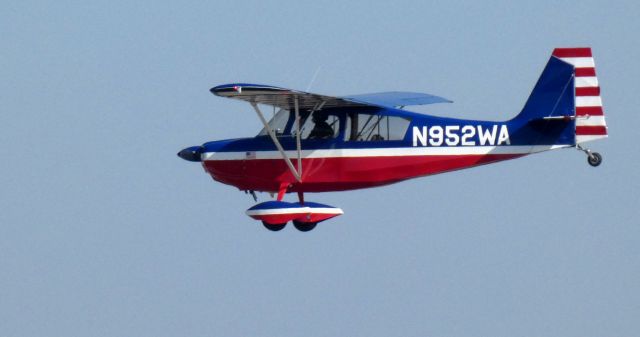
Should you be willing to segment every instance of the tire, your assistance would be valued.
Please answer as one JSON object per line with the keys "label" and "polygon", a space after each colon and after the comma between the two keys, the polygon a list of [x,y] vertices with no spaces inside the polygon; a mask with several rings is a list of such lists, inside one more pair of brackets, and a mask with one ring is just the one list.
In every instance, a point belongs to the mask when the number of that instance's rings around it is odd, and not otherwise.
{"label": "tire", "polygon": [[279,231],[283,229],[286,225],[288,223],[274,224],[270,224],[264,221],[262,221],[264,227],[271,231]]}
{"label": "tire", "polygon": [[599,153],[595,152],[592,152],[590,156],[588,156],[588,162],[592,167],[596,167],[600,165],[602,162],[602,157]]}
{"label": "tire", "polygon": [[302,232],[307,232],[312,230],[316,227],[317,223],[318,222],[301,222],[294,220],[293,221],[294,227],[298,230]]}

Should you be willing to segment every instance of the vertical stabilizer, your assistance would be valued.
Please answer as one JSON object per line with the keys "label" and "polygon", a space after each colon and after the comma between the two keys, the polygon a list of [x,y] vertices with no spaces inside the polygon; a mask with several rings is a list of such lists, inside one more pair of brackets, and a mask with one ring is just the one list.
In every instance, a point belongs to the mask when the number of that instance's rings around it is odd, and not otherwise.
{"label": "vertical stabilizer", "polygon": [[591,48],[556,48],[553,52],[553,56],[573,66],[575,77],[575,111],[576,121],[575,126],[576,144],[578,144],[597,139],[606,138],[608,133],[603,110],[599,84],[596,76],[594,59],[593,58]]}

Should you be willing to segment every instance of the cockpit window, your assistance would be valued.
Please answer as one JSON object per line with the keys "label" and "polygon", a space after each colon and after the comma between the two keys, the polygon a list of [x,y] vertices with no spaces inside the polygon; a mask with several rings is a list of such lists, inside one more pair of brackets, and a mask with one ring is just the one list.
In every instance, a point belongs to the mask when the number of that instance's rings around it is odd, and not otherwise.
{"label": "cockpit window", "polygon": [[[301,139],[328,139],[337,137],[339,133],[339,117],[334,115],[328,115],[328,114],[317,111],[309,115],[308,112],[306,118],[300,128],[301,135]],[[295,122],[292,127],[292,134],[294,137],[296,133]]]}
{"label": "cockpit window", "polygon": [[[290,113],[289,110],[282,109],[275,114],[268,123],[270,127],[277,136],[282,135],[285,131],[289,118]],[[268,131],[264,127],[257,136],[263,136],[268,135]]]}
{"label": "cockpit window", "polygon": [[403,140],[411,120],[403,117],[366,114],[349,113],[347,120],[345,138],[346,141],[384,141]]}
{"label": "cockpit window", "polygon": [[[326,139],[335,138],[339,135],[340,129],[340,122],[338,116],[329,114],[319,111],[312,113],[307,110],[305,111],[300,111],[300,115],[302,123],[300,127],[301,139]],[[268,123],[277,136],[281,136],[285,134],[290,135],[295,137],[297,130],[296,131],[295,116],[291,111],[283,109],[273,115],[271,119]],[[268,136],[268,132],[264,127],[257,136]]]}

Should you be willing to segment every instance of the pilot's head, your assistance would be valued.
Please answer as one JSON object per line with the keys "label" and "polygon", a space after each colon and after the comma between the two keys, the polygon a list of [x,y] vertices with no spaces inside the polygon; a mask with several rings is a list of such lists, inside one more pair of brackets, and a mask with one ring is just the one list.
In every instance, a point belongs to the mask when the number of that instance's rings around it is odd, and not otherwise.
{"label": "pilot's head", "polygon": [[313,122],[315,123],[322,122],[326,122],[328,118],[329,117],[325,114],[320,113],[318,112],[314,112],[312,118]]}

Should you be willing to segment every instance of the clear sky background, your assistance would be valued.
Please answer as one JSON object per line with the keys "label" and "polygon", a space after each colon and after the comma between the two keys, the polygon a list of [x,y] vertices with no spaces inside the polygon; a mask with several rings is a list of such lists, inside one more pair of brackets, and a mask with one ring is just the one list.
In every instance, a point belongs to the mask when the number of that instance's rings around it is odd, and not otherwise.
{"label": "clear sky background", "polygon": [[[640,329],[640,152],[635,141],[639,119],[640,4],[636,1],[606,1],[348,2],[182,1],[107,1],[13,1],[2,4],[0,23],[0,336],[638,336]],[[454,104],[417,110],[456,117],[501,120],[519,113],[554,47],[592,46],[611,138],[587,144],[605,157],[600,168],[588,167],[585,155],[570,148],[487,166],[409,181],[377,189],[310,195],[307,199],[341,207],[346,213],[303,234],[290,227],[274,234],[243,214],[254,200],[233,188],[213,182],[198,164],[182,161],[175,152],[211,140],[255,135],[261,127],[249,105],[216,97],[207,92],[214,85],[239,81],[270,84],[304,90],[320,68],[310,91],[335,95],[395,90],[427,92],[455,100]]]}

